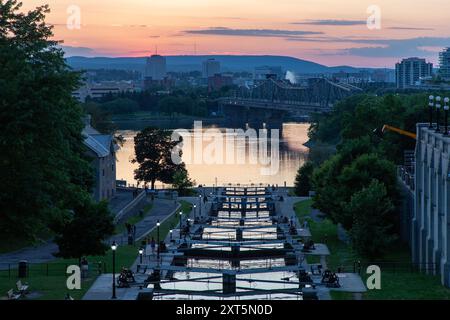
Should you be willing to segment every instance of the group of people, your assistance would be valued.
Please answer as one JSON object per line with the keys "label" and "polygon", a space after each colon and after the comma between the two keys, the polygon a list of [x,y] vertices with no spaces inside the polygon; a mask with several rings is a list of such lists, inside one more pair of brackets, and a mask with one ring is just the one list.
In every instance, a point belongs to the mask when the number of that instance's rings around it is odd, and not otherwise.
{"label": "group of people", "polygon": [[[148,240],[144,243],[145,245],[150,244],[151,252],[153,256],[156,252],[157,254],[157,243],[154,238],[155,237],[151,237],[151,240]],[[160,253],[163,252],[165,252],[167,249],[166,245],[164,241],[160,241],[159,246]]]}
{"label": "group of people", "polygon": [[326,270],[323,274],[322,279],[322,284],[326,284],[327,287],[339,288],[340,287],[339,278],[336,273],[331,272],[330,270]]}
{"label": "group of people", "polygon": [[126,288],[130,287],[130,284],[135,282],[135,280],[134,275],[132,271],[126,268],[122,268],[117,281],[118,283],[118,287],[121,288]]}

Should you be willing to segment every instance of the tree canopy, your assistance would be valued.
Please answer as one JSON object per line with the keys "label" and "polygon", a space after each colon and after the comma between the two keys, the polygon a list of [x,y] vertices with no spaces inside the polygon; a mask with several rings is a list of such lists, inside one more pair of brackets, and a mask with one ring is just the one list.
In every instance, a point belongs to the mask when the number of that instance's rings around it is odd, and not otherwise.
{"label": "tree canopy", "polygon": [[150,183],[153,190],[157,180],[163,183],[172,184],[174,181],[174,176],[177,171],[186,170],[184,163],[174,163],[172,160],[172,152],[177,152],[181,160],[181,151],[176,151],[177,141],[172,141],[170,132],[154,128],[147,128],[138,133],[134,139],[135,145],[135,153],[136,157],[131,161],[134,163],[138,163],[139,167],[134,171],[135,179],[139,181],[139,182]]}
{"label": "tree canopy", "polygon": [[323,163],[313,162],[316,167],[312,175],[312,183],[315,193],[313,205],[329,216],[336,223],[340,223],[351,235],[354,248],[363,255],[374,257],[383,253],[398,231],[400,195],[397,189],[396,164],[403,164],[405,150],[415,150],[415,141],[411,138],[388,132],[381,137],[374,134],[375,129],[381,129],[385,123],[415,133],[417,122],[427,122],[426,94],[421,93],[408,95],[360,95],[351,97],[340,102],[330,114],[316,116],[308,134],[315,144],[336,145],[336,153]]}
{"label": "tree canopy", "polygon": [[73,213],[89,206],[91,189],[94,181],[90,160],[85,157],[85,148],[82,135],[83,123],[83,111],[72,96],[72,92],[79,86],[80,75],[69,68],[65,63],[64,54],[57,41],[52,40],[52,27],[45,23],[45,16],[49,11],[47,4],[25,13],[19,12],[22,4],[16,0],[0,1],[0,122],[2,126],[0,133],[0,170],[2,178],[0,185],[0,238],[17,238],[21,237],[34,240],[41,230],[47,230],[50,225],[61,225],[61,221],[69,222],[74,217]]}

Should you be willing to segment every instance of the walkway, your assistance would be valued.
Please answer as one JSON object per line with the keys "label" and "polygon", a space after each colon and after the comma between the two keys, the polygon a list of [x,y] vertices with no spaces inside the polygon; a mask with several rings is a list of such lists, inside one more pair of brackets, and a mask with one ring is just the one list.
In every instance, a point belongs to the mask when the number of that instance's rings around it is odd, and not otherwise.
{"label": "walkway", "polygon": [[[160,223],[161,222],[173,213],[176,209],[180,207],[177,201],[173,200],[159,199],[155,199],[151,210],[149,214],[142,220],[136,224],[136,240],[139,240],[143,238],[152,231],[159,219]],[[109,242],[111,243],[115,240],[119,245],[126,244],[128,240],[127,231],[122,234],[116,235],[110,238]],[[148,202],[151,203],[150,199]]]}
{"label": "walkway", "polygon": [[[56,259],[53,254],[58,252],[58,246],[52,242],[48,242],[48,243],[37,246],[28,247],[14,252],[2,254],[0,256],[0,270],[4,270],[8,269],[8,264],[15,264],[22,260],[26,260],[30,263],[45,263]],[[156,225],[157,220],[162,220],[175,210],[178,205],[173,200],[155,199],[151,212],[147,217],[137,224],[137,232],[138,238],[142,236]],[[110,243],[114,240],[120,244],[128,242],[126,234],[113,236],[109,241]]]}

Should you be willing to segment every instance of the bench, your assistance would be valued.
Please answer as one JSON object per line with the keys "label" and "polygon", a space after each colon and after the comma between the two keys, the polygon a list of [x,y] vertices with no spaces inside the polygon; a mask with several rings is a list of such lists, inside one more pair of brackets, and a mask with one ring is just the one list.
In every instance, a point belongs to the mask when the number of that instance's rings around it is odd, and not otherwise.
{"label": "bench", "polygon": [[29,286],[26,284],[22,284],[21,280],[16,281],[17,289],[21,294],[25,294],[28,293]]}
{"label": "bench", "polygon": [[21,294],[15,294],[13,289],[10,289],[7,293],[8,300],[18,300],[21,296]]}

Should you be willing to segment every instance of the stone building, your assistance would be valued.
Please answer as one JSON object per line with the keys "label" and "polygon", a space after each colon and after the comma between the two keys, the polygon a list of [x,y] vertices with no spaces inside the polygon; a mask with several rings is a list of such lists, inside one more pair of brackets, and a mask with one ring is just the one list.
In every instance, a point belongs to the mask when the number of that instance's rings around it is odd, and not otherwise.
{"label": "stone building", "polygon": [[91,117],[87,116],[85,120],[85,127],[83,131],[85,138],[84,143],[87,147],[87,155],[94,160],[91,161],[95,172],[95,184],[92,192],[93,198],[97,201],[108,199],[110,199],[115,196],[116,190],[116,152],[119,148],[114,141],[113,135],[105,135],[100,133],[91,126]]}
{"label": "stone building", "polygon": [[417,129],[416,161],[415,196],[415,208],[412,223],[412,237],[411,241],[413,262],[419,265],[421,269],[431,274],[439,274],[443,285],[450,287],[450,167],[450,137],[445,136],[441,133],[436,133],[434,129],[430,129],[428,124],[418,124]]}

